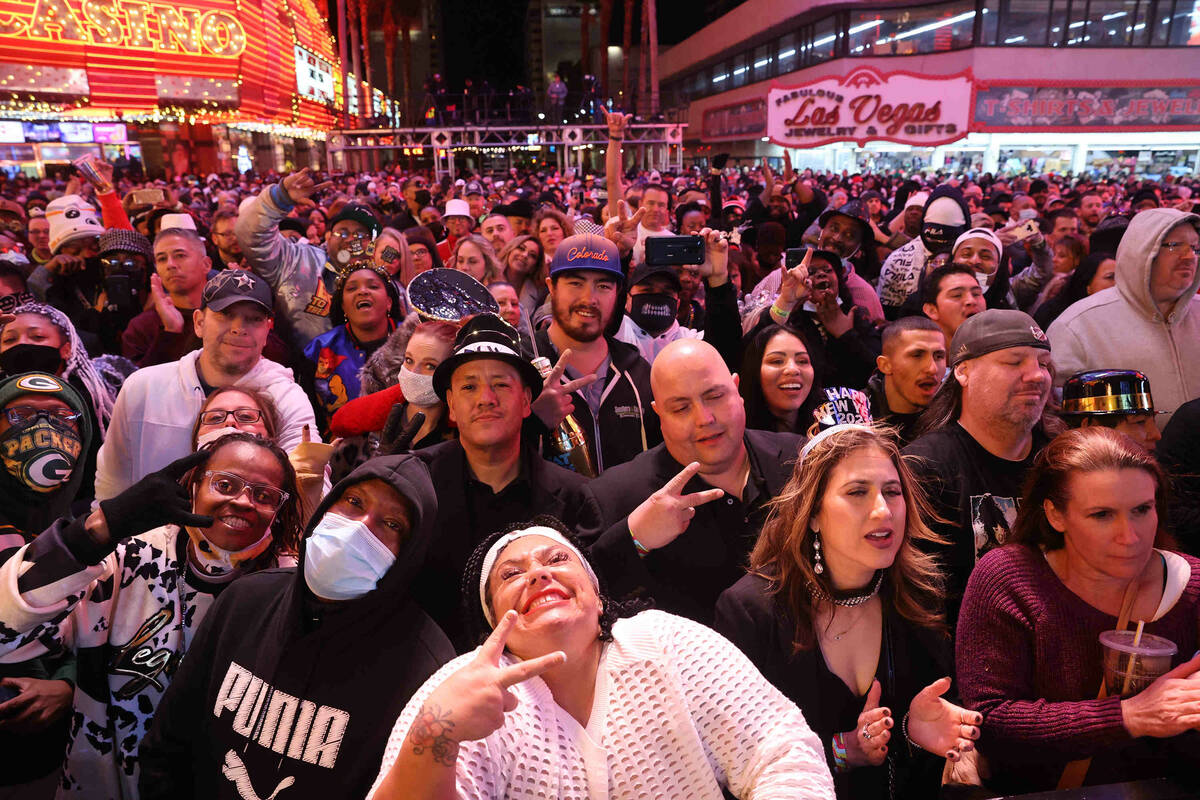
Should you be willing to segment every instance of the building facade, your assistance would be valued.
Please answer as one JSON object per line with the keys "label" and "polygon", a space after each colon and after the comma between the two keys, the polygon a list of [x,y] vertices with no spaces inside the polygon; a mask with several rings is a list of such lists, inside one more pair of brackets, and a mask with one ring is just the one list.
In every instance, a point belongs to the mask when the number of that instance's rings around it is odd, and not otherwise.
{"label": "building facade", "polygon": [[735,159],[778,158],[785,146],[799,165],[838,170],[940,167],[1019,171],[1196,173],[1200,139],[1200,0],[956,0],[937,2],[837,2],[818,0],[747,0],[662,56],[663,103],[673,119],[687,123],[687,157],[702,162],[716,152],[730,152]]}

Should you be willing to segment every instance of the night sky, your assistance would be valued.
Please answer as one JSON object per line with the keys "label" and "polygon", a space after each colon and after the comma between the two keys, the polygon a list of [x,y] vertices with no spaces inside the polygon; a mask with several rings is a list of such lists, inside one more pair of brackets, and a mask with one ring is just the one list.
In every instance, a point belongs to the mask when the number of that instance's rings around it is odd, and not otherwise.
{"label": "night sky", "polygon": [[[441,0],[444,47],[445,75],[448,87],[459,88],[465,78],[486,79],[498,90],[511,88],[520,83],[527,84],[524,26],[528,4],[527,0]],[[661,48],[676,43],[702,27],[713,18],[709,13],[671,13],[680,7],[674,0],[658,0],[658,29]],[[613,0],[609,43],[620,46],[623,34],[623,0]],[[712,12],[724,11],[726,6],[736,5],[739,0],[706,0],[705,7]],[[633,36],[635,45],[640,36],[640,2],[635,5]],[[336,4],[331,1],[331,17]]]}

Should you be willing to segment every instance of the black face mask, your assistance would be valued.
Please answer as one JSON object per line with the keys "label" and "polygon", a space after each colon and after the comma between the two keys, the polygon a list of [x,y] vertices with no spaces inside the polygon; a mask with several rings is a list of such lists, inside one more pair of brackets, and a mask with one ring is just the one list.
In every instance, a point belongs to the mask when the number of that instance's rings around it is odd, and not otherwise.
{"label": "black face mask", "polygon": [[666,331],[675,320],[679,306],[679,299],[666,294],[656,293],[644,293],[631,296],[631,308],[629,315],[634,323],[651,335],[656,336]]}
{"label": "black face mask", "polygon": [[923,224],[920,236],[926,248],[932,253],[938,253],[949,252],[958,236],[966,231],[966,226],[951,226],[938,223],[927,222]]}
{"label": "black face mask", "polygon": [[14,346],[0,353],[0,369],[7,375],[14,375],[32,371],[57,374],[63,363],[62,356],[58,348],[45,345],[22,343]]}

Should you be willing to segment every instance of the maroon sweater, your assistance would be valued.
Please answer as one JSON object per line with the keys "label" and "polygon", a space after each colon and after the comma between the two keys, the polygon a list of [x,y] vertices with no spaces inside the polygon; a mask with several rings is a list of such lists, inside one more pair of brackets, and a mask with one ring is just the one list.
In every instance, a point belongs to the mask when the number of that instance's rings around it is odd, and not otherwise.
{"label": "maroon sweater", "polygon": [[[1187,751],[1191,765],[1200,751],[1200,738],[1194,731],[1172,739],[1132,739],[1123,726],[1119,697],[1095,700],[1102,678],[1102,650],[1097,637],[1102,631],[1116,628],[1116,618],[1097,610],[1069,590],[1054,573],[1040,552],[1014,544],[994,550],[981,559],[969,579],[958,622],[956,652],[958,684],[964,704],[985,714],[979,750],[987,759],[993,775],[992,788],[1015,792],[1053,788],[1069,760],[1093,756],[1088,785],[1170,773],[1171,752]],[[1200,560],[1185,555],[1191,566],[1191,577],[1176,605],[1160,619],[1146,625],[1145,630],[1173,641],[1179,648],[1173,666],[1190,658],[1197,648],[1200,613]]]}

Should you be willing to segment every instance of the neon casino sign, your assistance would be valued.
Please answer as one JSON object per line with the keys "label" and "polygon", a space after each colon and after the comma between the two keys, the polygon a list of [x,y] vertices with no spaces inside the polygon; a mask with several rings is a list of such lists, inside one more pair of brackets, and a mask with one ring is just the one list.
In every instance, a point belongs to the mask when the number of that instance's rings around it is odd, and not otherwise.
{"label": "neon casino sign", "polygon": [[79,43],[157,52],[237,58],[245,51],[247,38],[241,22],[230,11],[184,6],[171,6],[125,0],[85,0],[75,8],[65,0],[35,0],[28,13],[0,14],[0,36],[14,36],[30,40]]}

